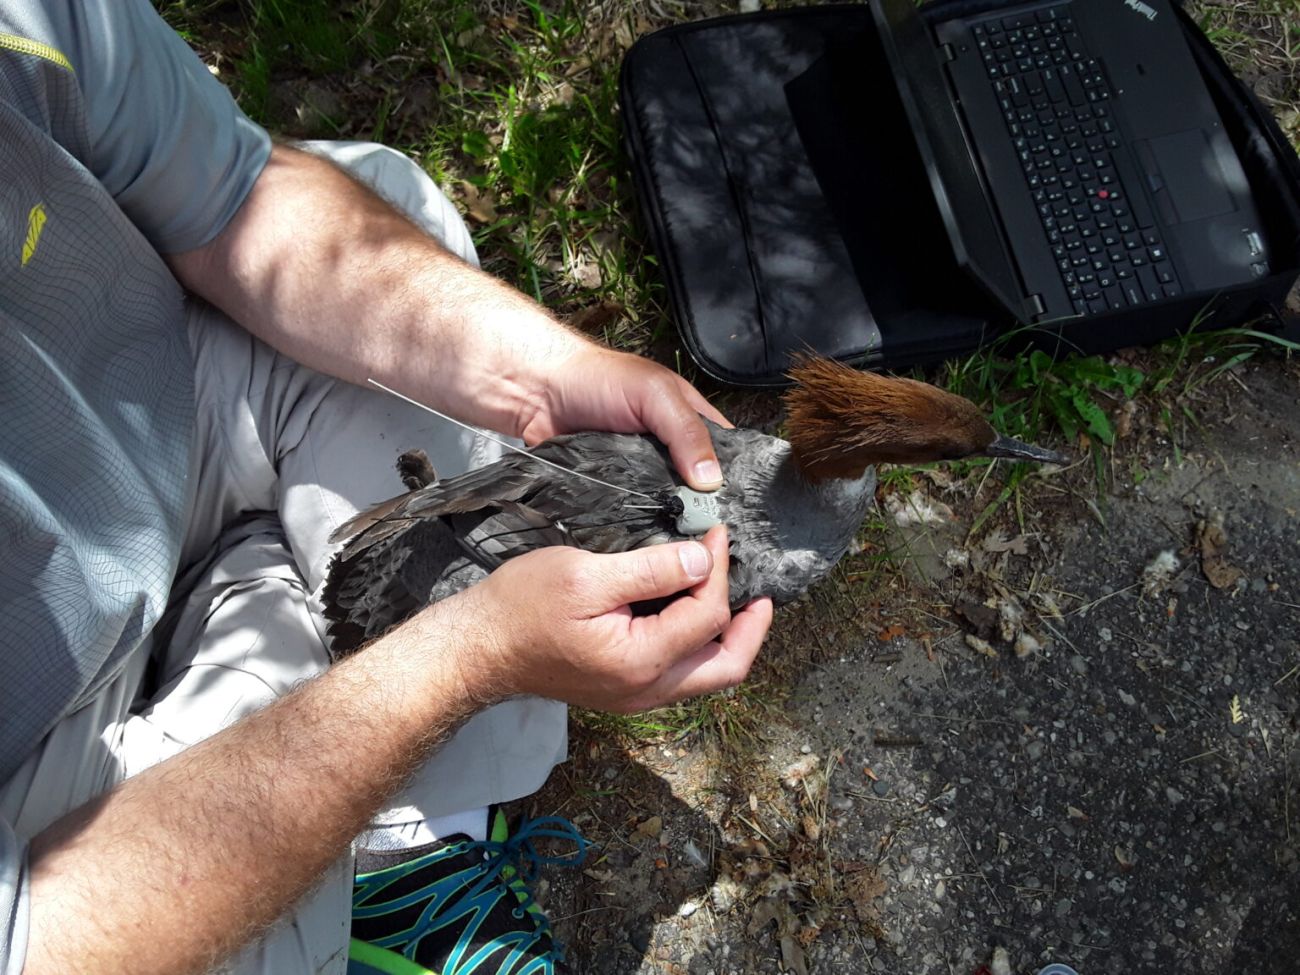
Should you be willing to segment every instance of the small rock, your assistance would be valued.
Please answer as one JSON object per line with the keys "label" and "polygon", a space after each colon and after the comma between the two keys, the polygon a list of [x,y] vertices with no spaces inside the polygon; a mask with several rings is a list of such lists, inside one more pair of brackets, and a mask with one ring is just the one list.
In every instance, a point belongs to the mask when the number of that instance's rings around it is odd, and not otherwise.
{"label": "small rock", "polygon": [[883,780],[876,780],[872,785],[872,790],[875,795],[882,798],[888,795],[890,788],[889,783]]}
{"label": "small rock", "polygon": [[1057,902],[1055,909],[1055,914],[1059,917],[1063,917],[1069,913],[1073,907],[1073,901],[1069,898],[1063,898]]}
{"label": "small rock", "polygon": [[677,915],[684,918],[689,917],[697,911],[700,905],[697,901],[691,900],[687,900],[680,905],[677,911]]}
{"label": "small rock", "polygon": [[1045,744],[1040,740],[1033,740],[1026,747],[1026,753],[1029,759],[1033,761],[1038,761],[1043,757],[1045,750]]}
{"label": "small rock", "polygon": [[1099,639],[1103,642],[1109,643],[1113,638],[1113,634],[1110,628],[1103,626],[1098,629],[1097,634]]}
{"label": "small rock", "polygon": [[1007,950],[1003,946],[999,946],[994,949],[989,967],[990,975],[1013,975]]}
{"label": "small rock", "polygon": [[1121,689],[1117,692],[1120,699],[1126,706],[1133,706],[1137,703],[1135,697],[1131,694]]}

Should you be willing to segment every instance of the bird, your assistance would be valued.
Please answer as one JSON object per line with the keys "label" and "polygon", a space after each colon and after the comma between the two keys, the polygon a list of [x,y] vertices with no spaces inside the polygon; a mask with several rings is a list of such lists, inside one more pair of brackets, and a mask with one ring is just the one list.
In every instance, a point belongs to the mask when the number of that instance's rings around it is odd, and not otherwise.
{"label": "bird", "polygon": [[982,456],[1067,465],[1066,456],[998,434],[971,401],[921,381],[861,371],[827,357],[801,357],[788,373],[793,385],[785,394],[786,438],[706,422],[723,472],[723,486],[708,495],[686,489],[665,448],[653,435],[588,432],[560,435],[460,475],[441,480],[420,450],[405,452],[396,465],[407,492],[360,513],[334,531],[330,541],[344,543],[331,560],[321,596],[333,656],[344,657],[422,608],[472,585],[508,559],[543,546],[568,545],[605,553],[687,539],[719,521],[727,526],[729,543],[729,598],[733,611],[763,595],[783,606],[827,575],[848,549],[875,496],[877,464],[917,464]]}

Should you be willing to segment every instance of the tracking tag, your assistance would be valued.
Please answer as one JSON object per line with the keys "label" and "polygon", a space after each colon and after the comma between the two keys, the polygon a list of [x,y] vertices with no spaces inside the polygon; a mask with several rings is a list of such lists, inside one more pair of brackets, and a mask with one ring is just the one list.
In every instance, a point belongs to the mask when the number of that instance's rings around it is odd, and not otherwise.
{"label": "tracking tag", "polygon": [[682,501],[683,509],[676,519],[676,527],[679,532],[686,535],[701,535],[722,522],[719,503],[716,492],[704,493],[683,486],[676,489],[671,495]]}

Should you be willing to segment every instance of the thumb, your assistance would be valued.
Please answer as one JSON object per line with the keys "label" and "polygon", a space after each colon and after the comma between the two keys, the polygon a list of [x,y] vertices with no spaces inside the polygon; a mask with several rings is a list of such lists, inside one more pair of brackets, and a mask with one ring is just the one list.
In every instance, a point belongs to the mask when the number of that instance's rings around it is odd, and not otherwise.
{"label": "thumb", "polygon": [[629,603],[671,596],[695,586],[708,577],[714,568],[714,559],[708,548],[696,541],[653,545],[627,552],[598,556],[598,585],[606,603],[605,612]]}

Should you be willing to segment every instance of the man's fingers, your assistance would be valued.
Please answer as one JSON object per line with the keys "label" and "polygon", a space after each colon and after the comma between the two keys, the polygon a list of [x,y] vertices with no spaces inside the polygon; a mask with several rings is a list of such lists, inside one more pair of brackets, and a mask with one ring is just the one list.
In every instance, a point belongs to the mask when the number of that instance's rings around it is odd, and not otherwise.
{"label": "man's fingers", "polygon": [[700,404],[708,405],[698,393],[696,401],[688,398],[674,375],[670,382],[665,382],[639,406],[644,426],[667,446],[676,468],[687,483],[696,490],[711,491],[722,485],[722,473],[708,430],[700,416]]}
{"label": "man's fingers", "polygon": [[658,648],[674,648],[679,656],[692,652],[723,632],[730,622],[727,536],[725,526],[715,526],[701,540],[702,546],[711,553],[712,571],[687,594],[668,605],[657,615],[633,620],[633,626],[641,631],[639,636],[651,646]]}
{"label": "man's fingers", "polygon": [[597,556],[591,564],[589,584],[598,588],[601,611],[608,611],[630,603],[666,597],[691,589],[710,577],[715,568],[713,550],[697,541],[684,542],[650,546],[628,552]]}
{"label": "man's fingers", "polygon": [[751,603],[737,613],[719,637],[669,667],[651,689],[632,704],[632,709],[638,710],[670,704],[680,700],[737,686],[745,679],[755,660],[770,627],[773,613],[773,602],[765,597]]}

